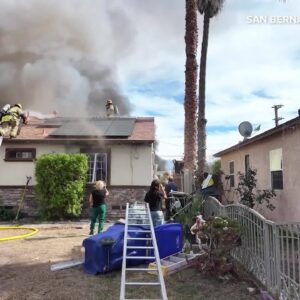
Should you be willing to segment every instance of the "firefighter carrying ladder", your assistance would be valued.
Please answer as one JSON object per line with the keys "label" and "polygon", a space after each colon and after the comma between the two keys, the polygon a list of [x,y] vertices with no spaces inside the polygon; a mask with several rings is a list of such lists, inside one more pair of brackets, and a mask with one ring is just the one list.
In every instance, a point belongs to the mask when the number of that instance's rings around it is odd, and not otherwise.
{"label": "firefighter carrying ladder", "polygon": [[[126,287],[131,286],[138,286],[142,287],[149,286],[157,286],[160,290],[161,300],[168,300],[167,296],[164,279],[161,267],[160,259],[155,234],[154,228],[148,203],[135,203],[131,208],[127,202],[126,211],[126,216],[124,234],[123,252],[122,273],[121,277],[120,300],[129,300],[126,296]],[[145,272],[145,274],[150,270],[146,267],[128,267],[127,262],[131,259],[150,260],[155,261],[157,268],[151,270],[157,273],[157,281],[128,281],[127,274],[134,272]],[[145,250],[146,256],[128,256],[128,250],[134,250]],[[145,246],[128,246],[128,240],[145,240]],[[145,233],[147,237],[130,237],[130,232],[136,233],[138,232]],[[134,230],[130,228],[130,225],[141,225],[141,230]]]}

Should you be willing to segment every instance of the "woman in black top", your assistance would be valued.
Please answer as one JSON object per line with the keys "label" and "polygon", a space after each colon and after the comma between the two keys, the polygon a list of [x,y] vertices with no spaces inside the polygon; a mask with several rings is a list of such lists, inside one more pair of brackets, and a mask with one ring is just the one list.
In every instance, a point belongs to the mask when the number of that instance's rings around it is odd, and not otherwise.
{"label": "woman in black top", "polygon": [[164,218],[162,210],[162,208],[164,205],[164,200],[166,196],[165,192],[162,186],[157,179],[154,179],[151,184],[149,191],[146,193],[144,201],[150,204],[149,205],[149,206],[153,223],[154,226],[160,225],[164,223]]}
{"label": "woman in black top", "polygon": [[103,227],[106,214],[106,208],[105,199],[109,194],[108,190],[106,189],[106,185],[104,181],[96,181],[95,185],[95,189],[91,192],[89,199],[90,206],[92,211],[91,218],[90,231],[90,235],[94,234],[94,229],[96,222],[97,218],[99,219],[98,232],[99,234],[103,229]]}

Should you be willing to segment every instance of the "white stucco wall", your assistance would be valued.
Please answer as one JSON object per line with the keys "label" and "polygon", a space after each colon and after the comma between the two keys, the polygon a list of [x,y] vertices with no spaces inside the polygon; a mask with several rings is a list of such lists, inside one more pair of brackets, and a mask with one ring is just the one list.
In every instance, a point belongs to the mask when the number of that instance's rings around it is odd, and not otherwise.
{"label": "white stucco wall", "polygon": [[[140,186],[149,186],[153,176],[153,166],[152,147],[145,145],[113,145],[106,148],[111,149],[110,176],[110,185],[120,185],[129,186],[133,185]],[[28,145],[12,144],[3,144],[0,148],[0,186],[24,185],[26,182],[26,176],[32,176],[31,184],[35,184],[36,182],[34,178],[34,162],[10,162],[4,161],[6,148],[36,148],[36,156],[38,157],[43,154],[50,153],[79,153],[81,147],[77,146],[63,145],[50,145],[32,144]]]}
{"label": "white stucco wall", "polygon": [[11,144],[3,144],[0,148],[0,185],[25,185],[27,180],[25,176],[31,176],[32,178],[31,184],[35,184],[34,172],[34,163],[29,161],[28,162],[8,161],[4,161],[5,155],[5,148],[36,148],[36,156],[38,157],[43,154],[50,153],[58,153],[65,152],[65,147],[62,145],[41,145],[35,144],[25,145],[15,144],[17,145]]}
{"label": "white stucco wall", "polygon": [[125,146],[117,145],[111,147],[111,185],[133,185],[148,186],[153,178],[152,147],[145,145]]}

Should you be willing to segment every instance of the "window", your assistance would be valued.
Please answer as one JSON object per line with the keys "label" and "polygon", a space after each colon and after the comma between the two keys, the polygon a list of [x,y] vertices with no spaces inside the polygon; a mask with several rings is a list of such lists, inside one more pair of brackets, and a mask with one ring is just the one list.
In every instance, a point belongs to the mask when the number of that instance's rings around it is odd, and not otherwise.
{"label": "window", "polygon": [[234,167],[234,161],[230,161],[232,162],[229,162],[229,175],[230,183],[230,187],[234,187],[235,186],[235,182]]}
{"label": "window", "polygon": [[245,154],[245,176],[249,176],[247,175],[250,167],[250,158],[248,153],[246,156]]}
{"label": "window", "polygon": [[269,154],[270,162],[271,183],[271,185],[272,189],[277,190],[282,190],[283,188],[283,179],[282,160],[282,149],[280,148],[272,150],[271,150]]}
{"label": "window", "polygon": [[282,170],[278,171],[272,171],[271,173],[271,177],[272,189],[282,190],[283,188],[283,177]]}
{"label": "window", "polygon": [[94,182],[98,180],[108,181],[107,158],[107,153],[87,153],[88,159],[89,168],[88,173],[88,182]]}
{"label": "window", "polygon": [[5,161],[33,161],[36,157],[36,149],[32,148],[6,148],[5,155]]}

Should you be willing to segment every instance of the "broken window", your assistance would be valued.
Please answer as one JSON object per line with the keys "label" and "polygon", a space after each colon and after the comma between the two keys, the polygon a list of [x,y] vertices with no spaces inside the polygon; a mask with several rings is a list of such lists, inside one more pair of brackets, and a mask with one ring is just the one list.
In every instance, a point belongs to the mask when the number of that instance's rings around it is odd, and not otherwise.
{"label": "broken window", "polygon": [[88,182],[94,182],[98,180],[102,180],[106,182],[107,182],[107,176],[108,178],[107,169],[107,153],[88,153],[88,162],[89,166],[88,175]]}

